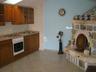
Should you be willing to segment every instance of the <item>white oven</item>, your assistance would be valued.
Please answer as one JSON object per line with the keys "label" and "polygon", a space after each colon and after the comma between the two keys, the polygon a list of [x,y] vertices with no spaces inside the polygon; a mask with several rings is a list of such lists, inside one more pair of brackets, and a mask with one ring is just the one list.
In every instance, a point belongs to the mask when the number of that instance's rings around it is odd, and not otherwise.
{"label": "white oven", "polygon": [[22,37],[18,37],[13,39],[12,38],[13,48],[13,54],[14,56],[23,52],[24,52],[24,38]]}

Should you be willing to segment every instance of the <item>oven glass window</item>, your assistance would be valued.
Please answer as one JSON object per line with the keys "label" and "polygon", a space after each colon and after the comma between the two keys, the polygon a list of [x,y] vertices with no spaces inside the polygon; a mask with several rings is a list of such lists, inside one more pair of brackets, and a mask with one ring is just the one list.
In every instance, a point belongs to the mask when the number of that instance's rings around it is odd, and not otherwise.
{"label": "oven glass window", "polygon": [[14,46],[14,52],[17,52],[23,49],[23,42],[18,42],[20,43],[15,43]]}

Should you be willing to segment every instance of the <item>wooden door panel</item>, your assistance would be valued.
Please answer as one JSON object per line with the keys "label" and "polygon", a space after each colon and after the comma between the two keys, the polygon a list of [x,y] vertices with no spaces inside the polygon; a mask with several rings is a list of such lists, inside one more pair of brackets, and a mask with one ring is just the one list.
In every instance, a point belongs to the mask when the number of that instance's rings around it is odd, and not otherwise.
{"label": "wooden door panel", "polygon": [[0,4],[0,26],[4,26],[5,25],[4,20],[4,4]]}
{"label": "wooden door panel", "polygon": [[13,5],[5,4],[4,7],[4,16],[5,14],[4,18],[5,16],[5,21],[8,22],[13,22]]}
{"label": "wooden door panel", "polygon": [[14,24],[24,24],[25,23],[24,20],[24,14],[20,7],[18,6],[14,6]]}
{"label": "wooden door panel", "polygon": [[28,24],[33,24],[34,22],[34,9],[30,8],[28,10]]}
{"label": "wooden door panel", "polygon": [[0,41],[0,48],[1,46],[0,51],[0,67],[5,65],[11,62],[12,60],[13,55],[12,46],[12,41],[10,40],[6,40],[4,41]]}
{"label": "wooden door panel", "polygon": [[26,36],[25,37],[25,48],[27,52],[25,53],[31,53],[39,49],[39,33],[37,34]]}

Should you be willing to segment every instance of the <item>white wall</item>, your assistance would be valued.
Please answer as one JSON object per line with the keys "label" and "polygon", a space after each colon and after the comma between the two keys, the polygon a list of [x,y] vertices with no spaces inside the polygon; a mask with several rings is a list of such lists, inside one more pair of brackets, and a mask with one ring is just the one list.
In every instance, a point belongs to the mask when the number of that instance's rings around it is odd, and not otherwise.
{"label": "white wall", "polygon": [[[45,38],[46,36],[46,42],[44,42],[44,48],[54,50],[58,50],[59,48],[59,43],[57,38],[55,37],[57,36],[59,31],[63,31],[64,33],[62,40],[63,44],[63,48],[65,48],[68,43],[68,42],[71,38],[71,32],[72,34],[71,29],[67,29],[66,27],[72,27],[72,20],[75,15],[81,15],[88,10],[94,6],[96,6],[96,1],[94,0],[45,0],[45,6],[44,4],[45,10],[44,8],[45,14],[44,12],[45,18],[44,33]],[[64,8],[65,10],[65,14],[64,16],[60,16],[58,13],[58,12],[60,8]]]}
{"label": "white wall", "polygon": [[29,27],[30,30],[39,31],[40,35],[40,48],[38,49],[42,50],[44,49],[43,46],[43,42],[44,44],[43,40],[44,30],[44,7],[43,9],[44,5],[44,0],[39,0],[36,2],[36,6],[34,8],[34,24],[30,24]]}
{"label": "white wall", "polygon": [[28,24],[20,25],[12,25],[11,22],[6,22],[4,26],[0,26],[0,35],[4,35],[9,34],[16,32],[19,32],[28,30],[29,28]]}

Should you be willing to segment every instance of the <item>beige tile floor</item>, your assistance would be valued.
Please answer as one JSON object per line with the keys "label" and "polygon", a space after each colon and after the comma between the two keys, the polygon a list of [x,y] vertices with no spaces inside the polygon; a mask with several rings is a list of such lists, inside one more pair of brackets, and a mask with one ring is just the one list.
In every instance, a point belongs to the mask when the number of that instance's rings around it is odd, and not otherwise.
{"label": "beige tile floor", "polygon": [[65,59],[64,54],[62,55],[58,55],[56,51],[52,51],[47,50],[43,51],[38,51],[22,58],[12,63],[1,68],[0,67],[0,72],[84,72],[81,70],[73,64],[69,62]]}

